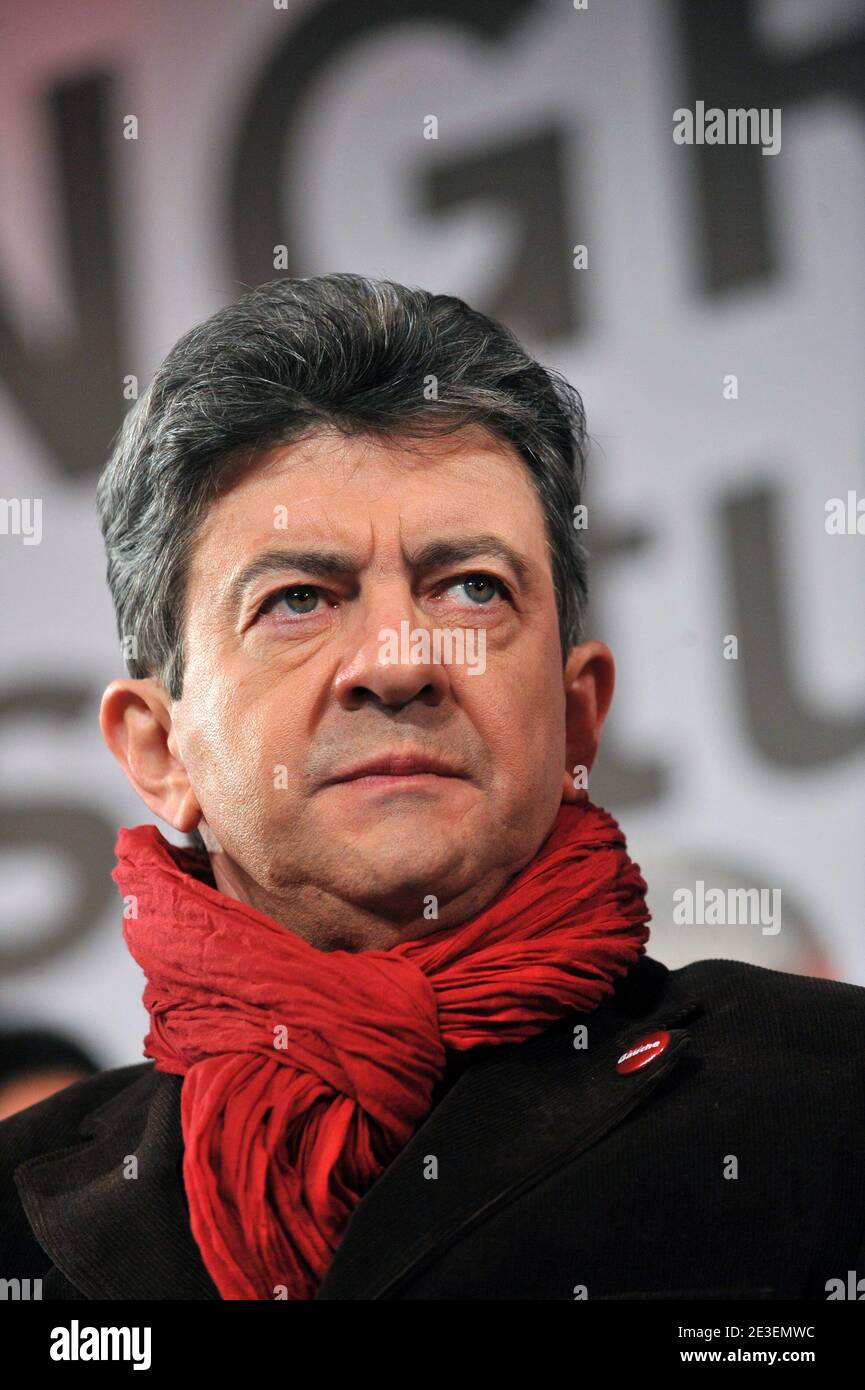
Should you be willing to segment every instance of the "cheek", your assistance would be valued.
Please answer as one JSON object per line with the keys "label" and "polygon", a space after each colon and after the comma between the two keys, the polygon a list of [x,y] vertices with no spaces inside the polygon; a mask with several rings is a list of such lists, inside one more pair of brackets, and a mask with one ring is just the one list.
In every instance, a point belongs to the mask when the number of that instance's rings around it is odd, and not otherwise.
{"label": "cheek", "polygon": [[[213,678],[207,685],[206,694],[192,701],[187,712],[188,732],[183,744],[187,770],[194,789],[202,801],[214,796],[229,797],[233,801],[253,795],[260,795],[265,773],[272,761],[263,730],[260,710],[242,683],[233,684]],[[272,774],[268,771],[266,786],[271,783]]]}
{"label": "cheek", "polygon": [[284,814],[292,814],[302,785],[309,732],[298,712],[300,706],[285,698],[275,699],[248,684],[242,688],[235,686],[229,697],[217,699],[203,717],[194,740],[194,760],[198,783],[192,783],[203,805],[209,798],[214,813],[239,825],[249,822],[259,826]]}
{"label": "cheek", "polygon": [[557,786],[565,767],[566,753],[566,728],[565,724],[566,704],[561,670],[553,664],[546,665],[540,664],[526,681],[524,710],[525,724],[525,743],[531,763],[537,770],[539,782],[546,778],[551,786]]}
{"label": "cheek", "polygon": [[523,783],[530,767],[534,778],[553,771],[557,775],[564,767],[565,733],[565,699],[561,670],[538,659],[536,664],[521,663],[518,672],[513,668],[503,669],[502,674],[491,672],[489,681],[485,676],[466,677],[463,697],[471,719],[492,754],[494,769]]}
{"label": "cheek", "polygon": [[207,822],[223,849],[238,862],[247,862],[251,847],[260,842],[273,818],[273,798],[280,794],[275,791],[271,765],[274,760],[263,747],[254,721],[234,715],[224,719],[213,712],[196,731],[188,770],[193,790]]}

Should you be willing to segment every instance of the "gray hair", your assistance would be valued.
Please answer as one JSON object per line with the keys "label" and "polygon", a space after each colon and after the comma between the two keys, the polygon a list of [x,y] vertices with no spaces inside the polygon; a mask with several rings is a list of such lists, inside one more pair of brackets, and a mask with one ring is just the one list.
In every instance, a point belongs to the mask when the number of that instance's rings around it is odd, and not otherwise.
{"label": "gray hair", "polygon": [[157,676],[173,700],[182,696],[184,608],[188,563],[198,525],[232,472],[255,461],[256,451],[327,428],[403,439],[445,434],[470,424],[481,425],[516,449],[529,468],[544,509],[563,658],[582,637],[588,593],[586,554],[574,523],[574,508],[580,504],[586,457],[585,416],[580,396],[564,377],[530,358],[511,331],[454,297],[346,272],[318,277],[277,279],[252,290],[179,338],[120,427],[97,489],[97,507],[107,553],[107,574],[130,677]]}

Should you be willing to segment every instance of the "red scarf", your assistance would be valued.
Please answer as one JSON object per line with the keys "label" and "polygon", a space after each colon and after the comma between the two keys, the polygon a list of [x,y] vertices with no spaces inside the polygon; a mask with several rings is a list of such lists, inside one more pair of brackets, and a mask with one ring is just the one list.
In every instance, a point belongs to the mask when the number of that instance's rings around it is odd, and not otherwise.
{"label": "red scarf", "polygon": [[523,1041],[567,1014],[594,1010],[645,949],[649,933],[644,881],[615,820],[598,806],[562,803],[551,833],[530,863],[474,919],[383,950],[323,952],[268,916],[215,889],[206,857],[173,846],[151,824],[119,829],[114,880],[127,900],[123,937],[148,980],[143,998],[152,1022],[143,1049],[158,1071],[182,1075],[183,1176],[193,1234],[210,1275],[224,1299],[313,1298],[355,1207],[425,1118],[446,1063],[446,1051]]}

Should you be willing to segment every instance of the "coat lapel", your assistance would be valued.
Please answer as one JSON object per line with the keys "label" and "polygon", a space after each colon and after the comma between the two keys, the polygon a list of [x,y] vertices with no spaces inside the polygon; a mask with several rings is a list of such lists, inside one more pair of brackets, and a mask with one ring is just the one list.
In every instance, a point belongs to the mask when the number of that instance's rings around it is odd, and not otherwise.
{"label": "coat lapel", "polygon": [[[400,1286],[476,1225],[600,1139],[649,1096],[679,1063],[691,1043],[687,1030],[673,1026],[700,1012],[700,1002],[685,993],[661,963],[643,956],[611,999],[592,1014],[573,1016],[523,1044],[487,1049],[461,1076],[355,1210],[316,1297],[320,1299],[374,1299],[398,1296]],[[650,1065],[626,1075],[617,1073],[616,1063],[624,1050],[647,1033],[664,1027],[672,1034],[669,1046]],[[574,1048],[574,1026],[582,1021],[587,1026],[588,1046],[582,1051]],[[425,1163],[433,1156],[438,1160],[438,1178],[424,1177]]]}
{"label": "coat lapel", "polygon": [[[644,955],[620,983],[614,996],[592,1014],[574,1015],[522,1044],[476,1049],[462,1074],[356,1208],[316,1297],[320,1299],[373,1299],[397,1296],[401,1285],[492,1213],[600,1139],[649,1096],[677,1065],[689,1045],[689,1034],[677,1025],[700,1011],[699,1001],[685,994],[663,965]],[[35,1235],[62,1275],[89,1299],[219,1299],[190,1230],[182,1175],[181,1078],[152,1070],[86,1117],[80,1128],[83,1142],[20,1164],[15,1174],[19,1192]],[[668,1049],[646,1068],[620,1076],[615,1063],[631,1043],[658,1027],[672,1032]],[[588,1047],[575,1050],[573,1029],[579,1022],[587,1025]],[[423,1175],[429,1157],[438,1159],[439,1175],[433,1181]],[[130,1176],[130,1158],[137,1160],[137,1176]]]}

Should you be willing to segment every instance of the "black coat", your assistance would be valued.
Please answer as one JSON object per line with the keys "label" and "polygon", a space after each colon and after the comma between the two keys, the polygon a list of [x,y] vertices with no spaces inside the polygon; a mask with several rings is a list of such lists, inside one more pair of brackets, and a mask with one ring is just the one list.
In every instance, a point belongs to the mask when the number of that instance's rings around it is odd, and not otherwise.
{"label": "black coat", "polygon": [[[728,960],[705,960],[674,972],[645,956],[596,1012],[563,1020],[527,1042],[475,1050],[455,1059],[423,1124],[359,1204],[316,1297],[324,1299],[528,1299],[589,1300],[682,1298],[826,1300],[826,1282],[865,1268],[865,987],[780,973]],[[0,1123],[0,1272],[6,1278],[42,1278],[44,1299],[219,1299],[190,1231],[181,1171],[180,1078],[158,1073],[145,1062],[90,1077]],[[658,1028],[672,1034],[667,1048],[642,1069],[620,1075],[615,1063],[629,1047]],[[582,1021],[589,1031],[586,1049],[574,1048],[574,1027]],[[124,1176],[129,1155],[138,1159],[138,1177]],[[437,1177],[427,1177],[433,1155],[438,1161]]]}

